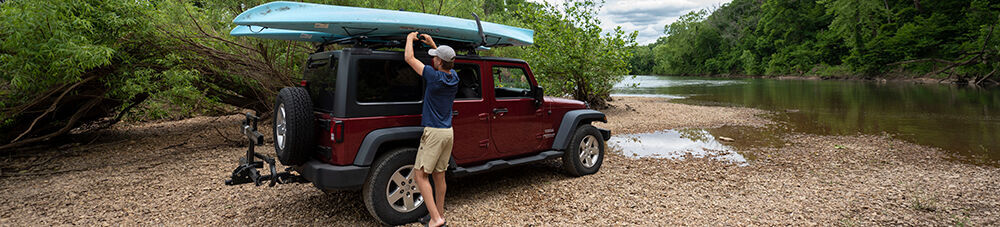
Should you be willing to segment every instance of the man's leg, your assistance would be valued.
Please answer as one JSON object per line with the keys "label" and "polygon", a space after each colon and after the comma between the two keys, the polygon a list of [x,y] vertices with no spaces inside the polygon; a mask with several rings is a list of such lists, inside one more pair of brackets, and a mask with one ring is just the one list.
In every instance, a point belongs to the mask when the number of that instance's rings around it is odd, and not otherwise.
{"label": "man's leg", "polygon": [[434,196],[436,207],[439,213],[443,218],[444,210],[446,188],[445,177],[445,172],[435,172],[431,174],[434,180],[434,185],[435,194]]}
{"label": "man's leg", "polygon": [[443,223],[444,219],[436,208],[437,206],[434,199],[433,190],[430,183],[428,177],[429,173],[428,175],[422,168],[413,170],[417,181],[417,185],[428,211],[431,218],[429,225],[432,226],[437,226]]}

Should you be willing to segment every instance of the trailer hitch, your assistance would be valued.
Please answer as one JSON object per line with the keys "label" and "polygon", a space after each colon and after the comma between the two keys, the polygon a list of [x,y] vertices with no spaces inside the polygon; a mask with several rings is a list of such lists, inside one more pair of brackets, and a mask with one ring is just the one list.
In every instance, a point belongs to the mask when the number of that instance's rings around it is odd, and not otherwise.
{"label": "trailer hitch", "polygon": [[[282,172],[277,172],[276,167],[275,159],[266,155],[255,152],[254,150],[256,146],[263,145],[264,141],[263,134],[257,131],[257,124],[260,118],[254,114],[246,113],[240,129],[241,133],[246,136],[248,143],[248,148],[245,157],[239,158],[239,165],[233,172],[230,178],[225,181],[225,185],[237,185],[249,183],[253,183],[258,187],[269,181],[268,186],[272,187],[277,184],[300,183],[309,182],[300,176],[293,173],[291,168],[287,168]],[[264,168],[265,162],[270,172],[270,175],[262,175],[258,169]]]}

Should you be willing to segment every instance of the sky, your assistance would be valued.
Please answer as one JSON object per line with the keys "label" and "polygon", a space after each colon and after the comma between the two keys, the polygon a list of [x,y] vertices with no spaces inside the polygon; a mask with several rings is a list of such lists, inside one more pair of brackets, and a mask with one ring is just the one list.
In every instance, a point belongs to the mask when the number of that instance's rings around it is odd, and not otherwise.
{"label": "sky", "polygon": [[[616,26],[621,26],[623,30],[627,32],[638,31],[638,36],[636,41],[641,45],[649,44],[656,41],[658,37],[663,36],[664,26],[678,20],[680,16],[695,10],[715,8],[732,0],[607,0],[598,15],[603,30],[608,31],[613,30]],[[553,4],[561,4],[564,0],[530,0],[528,1],[540,2],[544,1]]]}

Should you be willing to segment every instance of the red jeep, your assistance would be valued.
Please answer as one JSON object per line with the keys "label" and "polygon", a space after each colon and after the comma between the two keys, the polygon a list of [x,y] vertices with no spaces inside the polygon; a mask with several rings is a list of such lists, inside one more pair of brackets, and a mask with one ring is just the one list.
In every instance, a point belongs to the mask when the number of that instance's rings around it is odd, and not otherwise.
{"label": "red jeep", "polygon": [[[372,50],[367,48],[349,48],[312,54],[305,65],[304,77],[299,87],[282,88],[276,100],[273,127],[274,145],[279,161],[301,177],[288,172],[274,173],[273,159],[252,152],[253,144],[261,144],[263,140],[249,114],[243,128],[252,143],[247,159],[241,160],[243,170],[237,168],[228,184],[236,184],[272,180],[271,184],[293,182],[310,182],[321,190],[360,190],[367,208],[376,219],[390,225],[409,223],[426,214],[422,199],[411,174],[422,128],[420,124],[423,89],[422,79],[405,63],[401,52]],[[468,55],[457,57],[454,68],[461,80],[453,109],[454,147],[448,175],[459,176],[560,157],[568,175],[579,176],[596,173],[600,169],[610,131],[592,126],[593,121],[607,122],[604,113],[589,109],[584,102],[544,96],[526,61],[515,59]],[[264,167],[262,163],[253,161],[254,156],[270,162],[272,174],[262,176],[252,169]],[[431,62],[425,51],[416,51],[418,60]]]}

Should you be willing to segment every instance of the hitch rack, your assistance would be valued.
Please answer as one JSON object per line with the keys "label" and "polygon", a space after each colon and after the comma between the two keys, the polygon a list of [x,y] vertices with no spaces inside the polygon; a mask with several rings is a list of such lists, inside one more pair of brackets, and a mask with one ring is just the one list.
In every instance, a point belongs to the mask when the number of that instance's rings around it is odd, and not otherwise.
{"label": "hitch rack", "polygon": [[[276,167],[275,159],[266,155],[258,153],[254,151],[255,146],[263,145],[264,141],[264,135],[257,131],[257,124],[260,118],[256,115],[247,112],[239,130],[246,136],[248,143],[248,148],[245,157],[239,158],[239,165],[233,172],[230,178],[225,181],[225,185],[237,185],[249,183],[253,183],[257,186],[261,186],[266,181],[271,181],[267,186],[272,187],[277,184],[300,183],[307,183],[308,181],[302,177],[291,172],[292,168],[287,168],[282,172],[277,172]],[[267,175],[261,175],[258,169],[263,167],[266,162],[271,174]],[[260,159],[263,161],[256,161],[255,157]]]}

